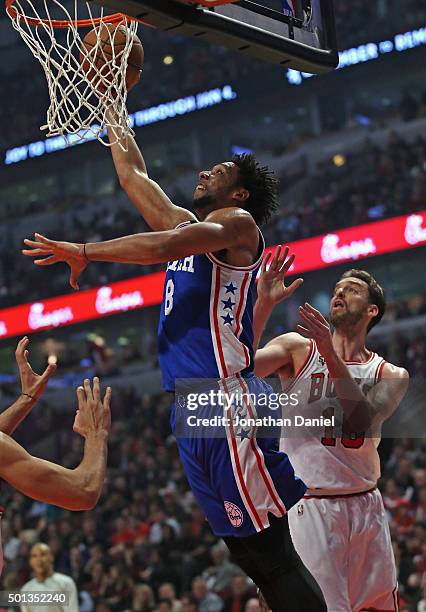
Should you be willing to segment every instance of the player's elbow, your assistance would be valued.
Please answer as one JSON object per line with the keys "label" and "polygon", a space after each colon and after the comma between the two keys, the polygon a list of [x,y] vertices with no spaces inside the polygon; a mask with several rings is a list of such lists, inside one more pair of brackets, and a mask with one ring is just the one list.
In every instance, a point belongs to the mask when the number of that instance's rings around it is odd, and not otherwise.
{"label": "player's elbow", "polygon": [[85,497],[83,505],[84,506],[80,509],[86,511],[91,510],[95,508],[98,502],[99,496],[98,494],[90,494]]}
{"label": "player's elbow", "polygon": [[92,510],[96,505],[101,494],[102,486],[99,479],[96,474],[88,474],[86,473],[82,476],[75,472],[76,477],[74,481],[68,497],[67,509],[77,511],[83,511]]}
{"label": "player's elbow", "polygon": [[88,489],[84,490],[83,488],[78,494],[75,499],[73,503],[73,507],[68,509],[76,511],[86,511],[94,509],[99,499],[100,492]]}

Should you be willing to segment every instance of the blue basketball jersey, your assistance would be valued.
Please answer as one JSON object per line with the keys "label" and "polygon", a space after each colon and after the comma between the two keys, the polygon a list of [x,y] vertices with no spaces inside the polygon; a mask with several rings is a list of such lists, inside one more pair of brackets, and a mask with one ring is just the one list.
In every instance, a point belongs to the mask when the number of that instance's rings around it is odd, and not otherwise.
{"label": "blue basketball jersey", "polygon": [[[241,392],[267,395],[273,391],[265,382],[254,376],[253,333],[253,301],[252,294],[257,270],[263,257],[264,241],[261,235],[257,262],[247,267],[234,267],[220,261],[212,254],[191,256],[168,263],[159,326],[159,359],[163,377],[164,389],[174,392],[176,379],[214,379],[223,382],[227,391],[235,388]],[[203,509],[213,531],[218,536],[249,536],[268,527],[270,513],[280,517],[302,497],[306,489],[304,483],[297,477],[286,454],[277,450],[276,440],[264,438],[258,441],[255,437],[238,434],[230,427],[223,427],[219,438],[201,435],[193,437],[179,434],[180,408],[174,403],[171,414],[171,423],[185,471],[193,493]],[[247,414],[256,414],[254,405],[248,399]]]}
{"label": "blue basketball jersey", "polygon": [[240,372],[244,376],[253,371],[253,300],[252,295],[257,270],[263,257],[264,241],[260,234],[259,258],[249,267],[234,267],[220,261],[212,254],[192,256],[168,263],[158,332],[159,358],[165,391],[174,391],[176,378],[226,378]]}

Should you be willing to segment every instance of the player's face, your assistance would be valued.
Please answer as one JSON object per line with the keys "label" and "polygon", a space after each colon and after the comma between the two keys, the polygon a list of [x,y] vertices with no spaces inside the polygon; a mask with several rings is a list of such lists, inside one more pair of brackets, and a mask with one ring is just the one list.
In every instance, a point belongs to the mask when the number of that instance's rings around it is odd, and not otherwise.
{"label": "player's face", "polygon": [[199,173],[199,181],[194,192],[193,199],[193,204],[195,209],[202,209],[215,204],[219,204],[222,206],[227,204],[231,204],[233,194],[237,191],[237,187],[239,175],[239,168],[232,162],[224,162],[214,166],[211,170],[204,170]]}
{"label": "player's face", "polygon": [[368,324],[369,320],[368,314],[371,307],[369,296],[368,287],[366,283],[360,279],[348,277],[342,280],[337,283],[330,303],[330,310],[329,317],[330,321],[336,329],[357,325],[357,324],[365,319],[365,323]]}

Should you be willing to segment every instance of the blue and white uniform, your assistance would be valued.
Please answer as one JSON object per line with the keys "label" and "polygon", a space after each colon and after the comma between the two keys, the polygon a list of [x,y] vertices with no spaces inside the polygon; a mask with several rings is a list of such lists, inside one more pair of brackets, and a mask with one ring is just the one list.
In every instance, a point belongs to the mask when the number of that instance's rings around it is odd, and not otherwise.
{"label": "blue and white uniform", "polygon": [[[272,391],[271,387],[253,375],[253,289],[257,271],[263,256],[264,244],[262,236],[258,260],[249,267],[235,267],[220,261],[212,254],[192,256],[168,263],[159,328],[159,357],[165,390],[175,392],[175,379],[213,379],[225,393],[268,394]],[[271,439],[258,439],[253,435],[244,436],[235,431],[232,424],[224,426],[220,437],[177,437],[179,451],[189,483],[215,534],[219,536],[249,536],[269,526],[268,512],[281,517],[304,495],[306,488],[303,482],[297,478],[286,454],[278,451],[276,441]],[[256,417],[256,408],[249,399],[244,409],[250,417]],[[174,432],[177,407],[173,405],[171,419]]]}

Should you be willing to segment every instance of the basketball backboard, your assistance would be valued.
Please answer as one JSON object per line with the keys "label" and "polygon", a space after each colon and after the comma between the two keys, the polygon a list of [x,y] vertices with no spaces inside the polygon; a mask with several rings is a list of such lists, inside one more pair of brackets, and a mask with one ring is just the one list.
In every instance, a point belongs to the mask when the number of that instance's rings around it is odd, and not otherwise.
{"label": "basketball backboard", "polygon": [[337,66],[338,60],[334,21],[333,0],[259,0],[255,3],[251,0],[223,0],[223,4],[216,5],[219,0],[203,0],[203,6],[198,2],[190,0],[96,0],[97,3],[140,19],[162,30],[204,40],[280,65],[315,74],[328,72]]}

